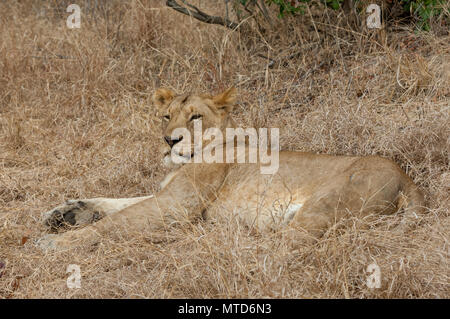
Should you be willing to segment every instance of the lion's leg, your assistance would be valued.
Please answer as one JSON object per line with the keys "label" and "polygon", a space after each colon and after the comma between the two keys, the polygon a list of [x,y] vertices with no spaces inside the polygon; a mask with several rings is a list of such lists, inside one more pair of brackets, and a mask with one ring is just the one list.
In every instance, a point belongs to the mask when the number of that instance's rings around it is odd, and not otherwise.
{"label": "lion's leg", "polygon": [[113,199],[111,198],[99,198],[76,200],[67,200],[64,204],[42,214],[43,224],[55,230],[66,225],[79,227],[90,224],[99,220],[105,216],[113,214],[139,202],[153,197],[153,195],[141,197]]}
{"label": "lion's leg", "polygon": [[337,222],[343,217],[352,214],[359,216],[364,216],[368,214],[389,214],[399,210],[397,209],[400,193],[400,180],[396,174],[396,172],[389,169],[381,170],[376,171],[358,170],[351,170],[333,178],[320,185],[312,195],[297,212],[291,223],[294,229],[300,229],[305,231],[316,238],[322,235],[329,227]]}
{"label": "lion's leg", "polygon": [[216,166],[214,175],[204,168],[206,164],[184,165],[180,170],[164,188],[153,197],[134,199],[134,205],[129,201],[115,202],[129,205],[120,211],[108,215],[93,224],[80,229],[71,230],[58,235],[53,234],[42,237],[35,243],[43,249],[52,248],[67,248],[75,246],[79,243],[87,243],[92,244],[98,242],[104,235],[118,227],[135,232],[150,231],[185,222],[190,223],[200,218],[203,212],[215,199],[215,194],[225,178],[228,166],[224,164]]}
{"label": "lion's leg", "polygon": [[125,208],[119,212],[107,215],[102,219],[92,224],[82,228],[69,230],[61,234],[47,234],[34,242],[43,250],[54,249],[66,249],[75,247],[81,245],[93,245],[100,241],[102,237],[114,230],[116,232],[120,229],[136,232],[141,232],[144,230],[154,230],[187,218],[185,212],[176,210],[178,205],[185,201],[183,198],[179,204],[165,193],[160,196],[151,196]]}
{"label": "lion's leg", "polygon": [[107,215],[102,219],[91,225],[81,228],[69,230],[61,234],[48,234],[38,239],[35,243],[43,250],[60,249],[66,249],[75,247],[81,245],[92,245],[100,241],[102,237],[109,233],[115,229],[116,231],[121,228],[136,231],[140,231],[149,226],[161,227],[163,223],[161,220],[162,215],[158,208],[158,205],[154,197],[150,196],[147,199],[143,199],[114,214]]}

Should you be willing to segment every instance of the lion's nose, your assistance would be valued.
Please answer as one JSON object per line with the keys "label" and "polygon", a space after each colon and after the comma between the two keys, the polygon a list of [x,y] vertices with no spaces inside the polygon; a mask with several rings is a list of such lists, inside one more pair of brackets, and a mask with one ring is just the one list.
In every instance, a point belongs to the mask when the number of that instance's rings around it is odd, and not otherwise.
{"label": "lion's nose", "polygon": [[177,139],[172,139],[171,137],[167,136],[164,137],[164,138],[167,144],[172,148],[172,147],[183,139],[183,136],[181,136]]}

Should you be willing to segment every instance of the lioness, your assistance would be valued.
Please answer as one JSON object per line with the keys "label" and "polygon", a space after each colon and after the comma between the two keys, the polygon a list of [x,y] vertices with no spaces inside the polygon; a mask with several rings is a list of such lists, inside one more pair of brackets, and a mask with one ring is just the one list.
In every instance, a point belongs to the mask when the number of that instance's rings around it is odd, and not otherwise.
{"label": "lioness", "polygon": [[[280,151],[279,156],[279,169],[275,174],[265,175],[260,173],[260,163],[186,163],[175,168],[162,183],[162,188],[156,195],[129,199],[112,199],[100,198],[70,201],[44,214],[44,224],[57,229],[65,224],[87,227],[67,231],[61,234],[50,234],[37,241],[42,248],[71,247],[80,239],[93,243],[99,240],[102,233],[107,232],[115,225],[125,225],[135,230],[160,228],[177,221],[207,218],[219,211],[237,214],[249,226],[261,231],[285,227],[296,232],[318,236],[343,216],[352,213],[361,216],[377,213],[389,214],[402,210],[411,217],[424,210],[424,197],[411,179],[392,161],[376,156],[337,156],[287,151]],[[153,96],[153,103],[163,118],[163,137],[170,152],[177,143],[187,142],[171,134],[178,128],[185,128],[193,133],[194,122],[202,119],[202,131],[215,126],[226,137],[226,128],[235,127],[230,115],[236,100],[236,90],[231,88],[218,95],[177,95],[169,89],[157,89]],[[179,156],[192,158],[196,149],[192,147],[188,153]],[[203,148],[212,141],[203,139]],[[164,161],[170,164],[169,151]]]}

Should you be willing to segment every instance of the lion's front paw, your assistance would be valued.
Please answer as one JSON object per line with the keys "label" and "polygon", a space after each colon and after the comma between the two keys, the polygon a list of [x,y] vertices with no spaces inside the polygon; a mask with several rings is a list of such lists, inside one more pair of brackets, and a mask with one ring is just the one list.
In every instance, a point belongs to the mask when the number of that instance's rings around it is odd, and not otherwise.
{"label": "lion's front paw", "polygon": [[44,225],[50,227],[52,231],[56,231],[67,226],[73,226],[77,227],[86,225],[94,222],[102,218],[103,214],[95,210],[93,206],[89,202],[81,200],[67,200],[66,203],[51,210],[47,212],[43,213],[43,221]]}

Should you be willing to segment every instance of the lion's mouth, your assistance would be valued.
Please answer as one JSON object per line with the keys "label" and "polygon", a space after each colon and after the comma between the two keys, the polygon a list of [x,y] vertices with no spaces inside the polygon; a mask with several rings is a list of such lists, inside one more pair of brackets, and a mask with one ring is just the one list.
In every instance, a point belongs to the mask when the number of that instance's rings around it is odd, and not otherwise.
{"label": "lion's mouth", "polygon": [[186,161],[190,161],[195,155],[195,152],[193,151],[188,154],[172,153],[172,148],[170,151],[166,151],[163,156],[166,158],[167,157],[177,156],[178,158],[182,158],[186,160]]}

